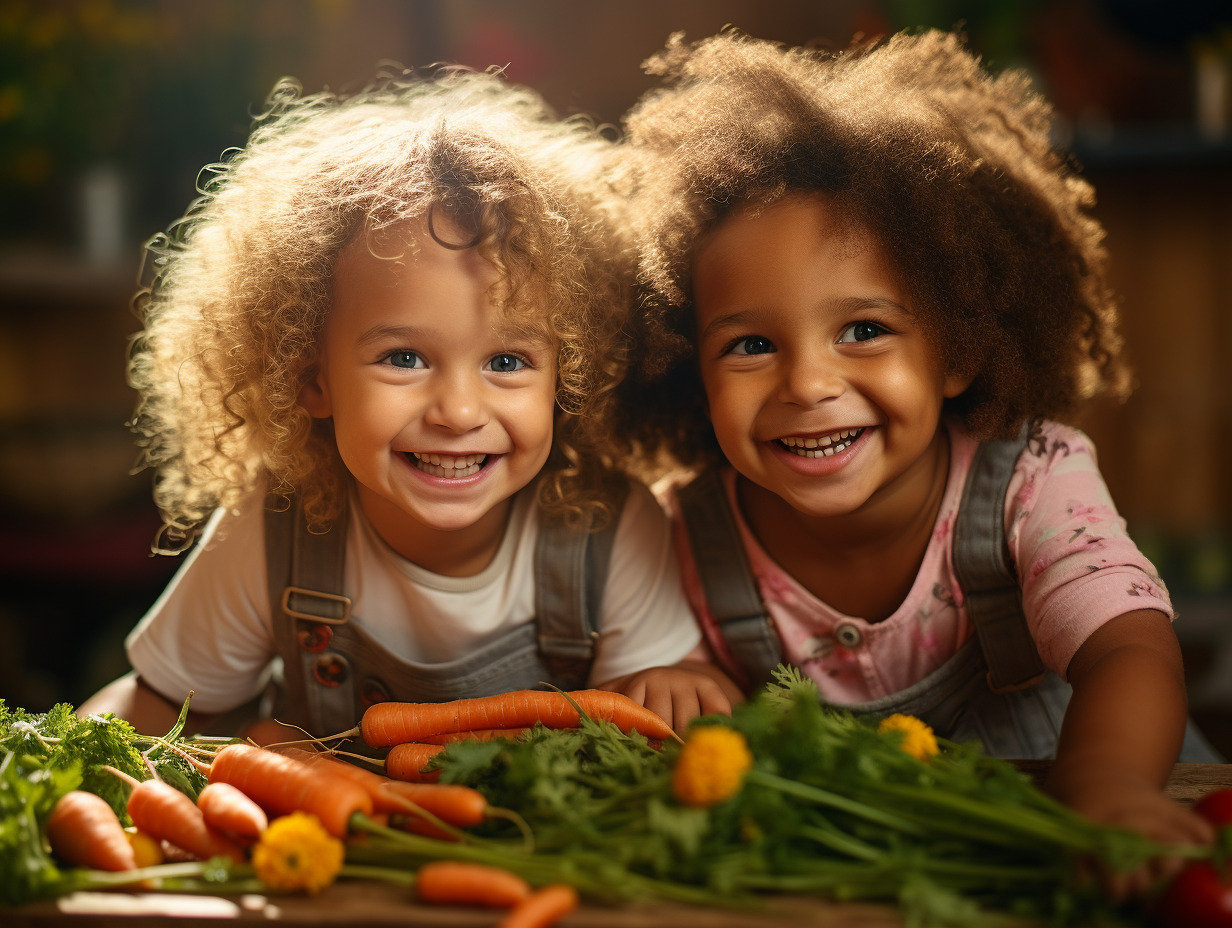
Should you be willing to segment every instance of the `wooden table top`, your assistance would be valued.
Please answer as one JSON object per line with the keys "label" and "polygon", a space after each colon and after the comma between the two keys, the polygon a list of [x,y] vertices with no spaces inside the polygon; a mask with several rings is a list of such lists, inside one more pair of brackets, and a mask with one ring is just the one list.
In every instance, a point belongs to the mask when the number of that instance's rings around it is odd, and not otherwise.
{"label": "wooden table top", "polygon": [[[78,893],[0,912],[0,926],[17,928],[183,928],[184,920],[208,919],[214,922],[278,922],[287,927],[333,925],[357,928],[488,928],[500,921],[500,912],[416,904],[410,890],[376,883],[340,881],[316,897],[260,895],[232,896],[202,896],[166,893]],[[755,912],[694,908],[662,903],[620,907],[585,906],[559,923],[560,928],[781,928],[900,928],[904,924],[894,906],[845,903],[788,897],[768,900],[766,910]],[[1232,787],[1232,764],[1177,764],[1165,791],[1186,806],[1211,789]],[[1047,771],[1048,762],[1020,762],[1017,766],[1038,779]]]}

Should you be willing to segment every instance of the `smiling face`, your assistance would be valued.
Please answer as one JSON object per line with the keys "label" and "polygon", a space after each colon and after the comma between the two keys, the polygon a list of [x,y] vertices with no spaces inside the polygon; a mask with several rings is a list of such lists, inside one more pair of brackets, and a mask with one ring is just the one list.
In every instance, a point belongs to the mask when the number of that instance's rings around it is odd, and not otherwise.
{"label": "smiling face", "polygon": [[939,426],[942,402],[967,386],[958,376],[946,376],[881,248],[862,228],[841,222],[831,202],[821,196],[792,195],[756,213],[743,208],[729,216],[698,246],[693,277],[700,369],[715,434],[727,458],[741,475],[806,517],[841,517],[869,512],[923,504],[943,448]]}
{"label": "smiling face", "polygon": [[[357,482],[359,503],[381,537],[403,555],[440,572],[455,572],[431,563],[431,553],[449,550],[494,551],[503,532],[510,497],[532,481],[546,462],[552,442],[556,377],[555,348],[549,339],[516,326],[492,301],[491,288],[497,273],[473,248],[453,250],[436,243],[422,220],[401,224],[379,249],[403,255],[397,261],[375,255],[363,235],[346,247],[337,261],[332,305],[321,335],[319,373],[300,398],[313,416],[332,417],[340,457]],[[465,238],[438,218],[433,222],[445,242]]]}

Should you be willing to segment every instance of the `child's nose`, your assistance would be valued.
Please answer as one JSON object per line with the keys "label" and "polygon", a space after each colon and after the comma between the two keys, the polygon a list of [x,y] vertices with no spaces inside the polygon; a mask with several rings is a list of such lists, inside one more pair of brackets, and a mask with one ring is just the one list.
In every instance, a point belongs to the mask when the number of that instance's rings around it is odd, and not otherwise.
{"label": "child's nose", "polygon": [[426,421],[431,425],[457,432],[469,431],[486,423],[488,417],[480,378],[461,373],[436,379],[432,398],[425,414]]}
{"label": "child's nose", "polygon": [[814,354],[810,356],[784,359],[780,393],[781,401],[795,405],[812,406],[841,395],[845,391],[846,382],[837,366],[821,361]]}

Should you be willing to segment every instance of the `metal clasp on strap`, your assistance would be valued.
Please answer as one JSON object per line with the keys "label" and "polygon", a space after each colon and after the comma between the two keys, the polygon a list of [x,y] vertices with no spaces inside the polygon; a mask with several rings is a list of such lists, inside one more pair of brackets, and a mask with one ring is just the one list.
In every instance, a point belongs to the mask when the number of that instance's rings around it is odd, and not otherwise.
{"label": "metal clasp on strap", "polygon": [[1023,691],[1036,686],[1044,679],[1046,671],[1042,671],[1021,682],[1002,685],[995,684],[991,670],[986,675],[987,685],[990,691],[996,694],[1006,694]]}
{"label": "metal clasp on strap", "polygon": [[[343,625],[349,620],[352,603],[350,597],[289,585],[284,588],[281,600],[281,606],[284,613],[293,618],[317,622],[330,625]],[[316,613],[302,611],[291,606],[292,596],[316,600],[322,603],[322,612]]]}

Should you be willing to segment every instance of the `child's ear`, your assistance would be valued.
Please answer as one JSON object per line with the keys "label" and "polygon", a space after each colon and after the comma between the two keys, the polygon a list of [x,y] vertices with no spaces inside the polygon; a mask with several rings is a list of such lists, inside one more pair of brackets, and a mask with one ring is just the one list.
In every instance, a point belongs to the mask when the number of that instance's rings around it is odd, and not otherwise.
{"label": "child's ear", "polygon": [[942,394],[944,398],[951,399],[960,395],[970,386],[975,376],[975,372],[952,371],[944,377]]}
{"label": "child's ear", "polygon": [[299,403],[313,418],[329,418],[332,414],[332,405],[322,372],[318,368],[310,380],[301,388],[298,398]]}

